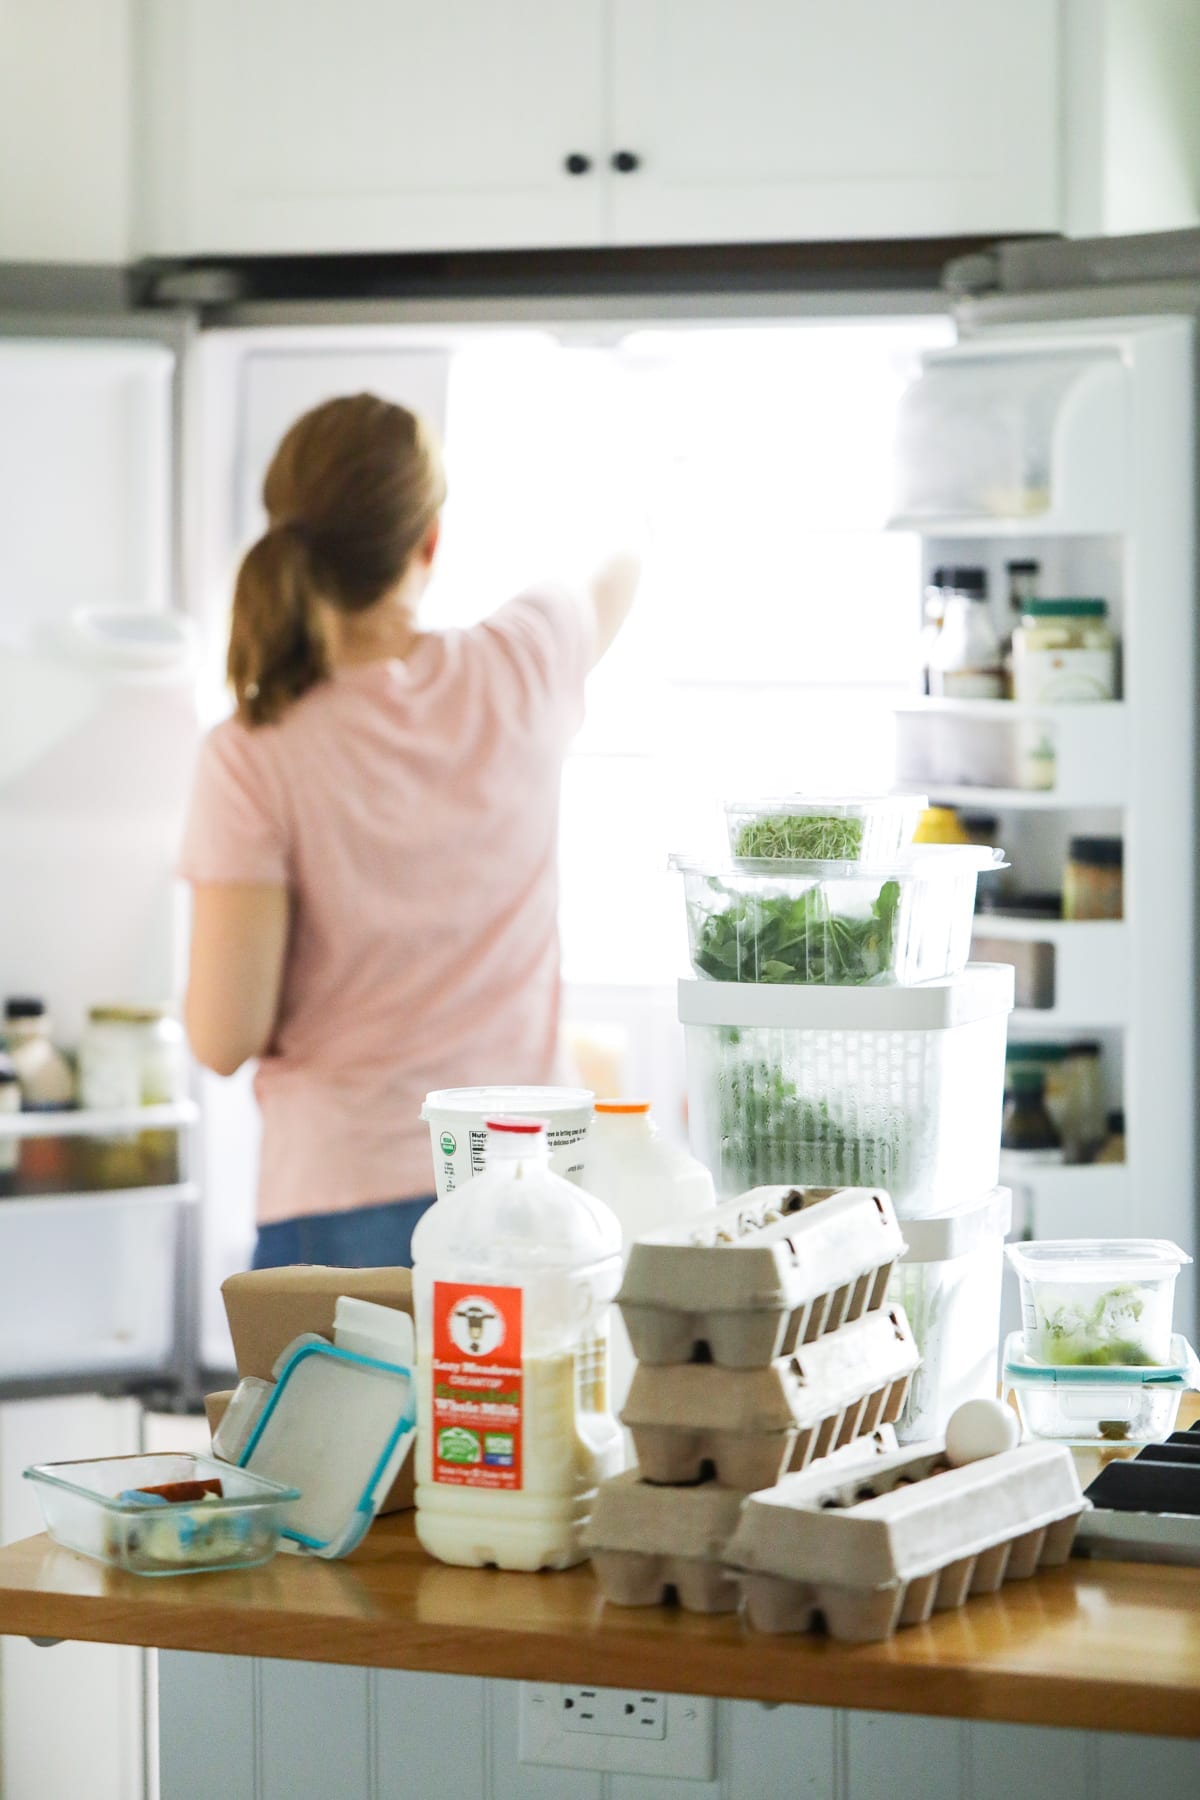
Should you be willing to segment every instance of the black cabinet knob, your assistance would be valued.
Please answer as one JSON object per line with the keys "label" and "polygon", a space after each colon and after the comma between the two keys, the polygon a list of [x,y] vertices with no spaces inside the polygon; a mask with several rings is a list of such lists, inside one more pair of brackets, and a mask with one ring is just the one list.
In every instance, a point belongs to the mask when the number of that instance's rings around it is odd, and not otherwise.
{"label": "black cabinet knob", "polygon": [[635,172],[640,166],[641,160],[637,154],[628,150],[619,150],[611,156],[611,165],[618,173],[627,174]]}
{"label": "black cabinet knob", "polygon": [[584,154],[578,152],[574,152],[567,155],[564,161],[566,172],[573,176],[581,176],[586,174],[591,170],[592,164],[591,158]]}

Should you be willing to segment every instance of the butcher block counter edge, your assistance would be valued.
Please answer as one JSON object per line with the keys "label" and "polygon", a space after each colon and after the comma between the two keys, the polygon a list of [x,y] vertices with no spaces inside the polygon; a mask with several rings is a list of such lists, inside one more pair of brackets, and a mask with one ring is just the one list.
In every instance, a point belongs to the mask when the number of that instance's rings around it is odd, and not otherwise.
{"label": "butcher block counter edge", "polygon": [[1081,1560],[1018,1583],[875,1644],[849,1646],[814,1636],[771,1637],[750,1631],[736,1616],[700,1617],[669,1608],[620,1608],[604,1603],[588,1568],[530,1576],[443,1567],[427,1558],[415,1541],[411,1513],[382,1520],[354,1558],[337,1565],[283,1554],[257,1571],[150,1580],[113,1571],[38,1536],[0,1549],[0,1632],[43,1640],[83,1640],[180,1650],[499,1678],[615,1685],[724,1697],[1182,1737],[1200,1737],[1200,1570]]}

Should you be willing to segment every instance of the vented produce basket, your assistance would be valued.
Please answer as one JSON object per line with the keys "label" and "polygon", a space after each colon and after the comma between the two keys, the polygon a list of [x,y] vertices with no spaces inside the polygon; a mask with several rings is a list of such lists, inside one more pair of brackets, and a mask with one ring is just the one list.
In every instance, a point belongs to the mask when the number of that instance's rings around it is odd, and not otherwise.
{"label": "vented produce basket", "polygon": [[727,1197],[763,1185],[885,1188],[900,1218],[924,1218],[948,1211],[966,1194],[988,1192],[998,1180],[1007,1015],[1013,1006],[1013,971],[1006,965],[971,965],[963,973],[915,988],[846,989],[737,986],[688,979],[679,983],[679,1012],[685,1031],[690,1126],[693,1150],[713,1172],[720,1195]]}

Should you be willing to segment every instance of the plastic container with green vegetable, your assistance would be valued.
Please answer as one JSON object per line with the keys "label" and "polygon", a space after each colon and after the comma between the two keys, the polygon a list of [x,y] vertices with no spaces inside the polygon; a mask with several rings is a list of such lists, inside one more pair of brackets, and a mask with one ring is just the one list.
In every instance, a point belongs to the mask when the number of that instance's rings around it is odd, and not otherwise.
{"label": "plastic container with green vegetable", "polygon": [[980,872],[1003,866],[1003,852],[974,846],[917,846],[886,868],[870,870],[846,861],[744,862],[726,865],[674,856],[672,866],[683,876],[691,963],[697,973],[711,980],[763,984],[844,986],[911,985],[957,973],[965,966],[970,951],[976,884]]}
{"label": "plastic container with green vegetable", "polygon": [[1169,1241],[1132,1239],[1043,1240],[1010,1245],[1006,1253],[1020,1280],[1025,1356],[1046,1366],[1135,1367],[1164,1366],[1170,1363],[1174,1290],[1179,1269],[1193,1259]]}
{"label": "plastic container with green vegetable", "polygon": [[833,799],[795,795],[729,803],[725,806],[730,852],[736,859],[851,862],[874,865],[895,859],[911,842],[919,819],[928,802],[921,796],[893,796]]}

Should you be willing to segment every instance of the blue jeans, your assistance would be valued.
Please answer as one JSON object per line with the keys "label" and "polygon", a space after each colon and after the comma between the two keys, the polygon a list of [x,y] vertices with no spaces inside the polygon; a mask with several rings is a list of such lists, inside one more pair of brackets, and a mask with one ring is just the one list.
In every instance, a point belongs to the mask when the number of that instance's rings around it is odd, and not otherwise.
{"label": "blue jeans", "polygon": [[414,1226],[435,1200],[433,1195],[418,1198],[296,1218],[260,1226],[251,1267],[258,1269],[307,1264],[352,1268],[411,1266],[411,1242]]}

